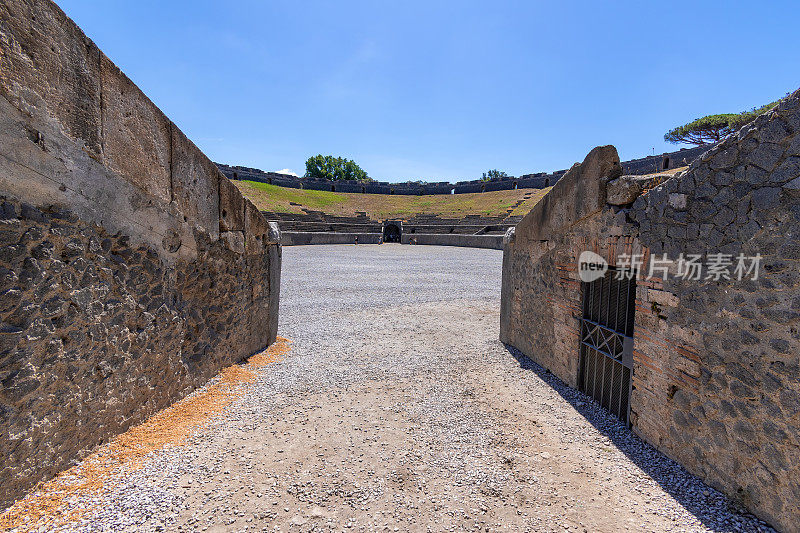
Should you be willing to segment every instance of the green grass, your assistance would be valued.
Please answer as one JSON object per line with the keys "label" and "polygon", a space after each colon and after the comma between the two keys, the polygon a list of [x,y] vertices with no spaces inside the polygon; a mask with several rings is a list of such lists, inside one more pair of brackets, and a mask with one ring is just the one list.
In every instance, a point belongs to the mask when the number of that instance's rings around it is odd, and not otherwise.
{"label": "green grass", "polygon": [[524,215],[549,189],[538,190],[528,189],[449,195],[427,195],[423,196],[346,193],[287,188],[252,181],[233,181],[243,194],[262,210],[283,213],[302,213],[306,210],[319,211],[336,216],[353,216],[358,212],[365,212],[369,217],[377,220],[392,219],[408,219],[418,215],[438,215],[444,217],[460,218],[468,215],[505,216],[510,209],[520,203],[513,211],[513,215]]}
{"label": "green grass", "polygon": [[257,195],[263,206],[259,204],[259,209],[277,212],[294,212],[289,209],[292,202],[299,204],[312,210],[324,211],[328,208],[347,202],[347,198],[344,194],[326,191],[317,191],[287,188],[259,182],[247,181],[246,183],[253,189],[262,193]]}

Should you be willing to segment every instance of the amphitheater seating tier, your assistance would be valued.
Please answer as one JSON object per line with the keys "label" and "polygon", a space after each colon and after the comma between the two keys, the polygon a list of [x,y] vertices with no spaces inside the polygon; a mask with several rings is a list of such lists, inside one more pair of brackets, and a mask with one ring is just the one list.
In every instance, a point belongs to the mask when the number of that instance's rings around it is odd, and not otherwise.
{"label": "amphitheater seating tier", "polygon": [[[486,216],[471,214],[460,218],[452,217],[442,217],[432,214],[412,216],[402,222],[402,230],[404,234],[450,234],[473,235],[498,235],[503,234],[520,220],[523,216]],[[282,232],[322,232],[367,234],[372,233],[383,233],[383,221],[370,218],[363,211],[354,216],[339,216],[306,209],[304,213],[285,213],[264,211],[263,213],[268,220],[277,221]]]}

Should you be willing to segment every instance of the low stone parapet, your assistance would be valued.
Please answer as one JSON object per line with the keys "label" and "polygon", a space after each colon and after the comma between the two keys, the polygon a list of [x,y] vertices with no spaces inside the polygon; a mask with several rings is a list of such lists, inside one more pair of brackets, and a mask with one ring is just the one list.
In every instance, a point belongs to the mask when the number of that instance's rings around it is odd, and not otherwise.
{"label": "low stone parapet", "polygon": [[408,244],[446,246],[454,246],[480,248],[503,249],[503,235],[475,235],[453,234],[403,234],[401,238],[401,244]]}
{"label": "low stone parapet", "polygon": [[380,244],[382,236],[382,233],[344,233],[322,232],[288,232],[281,232],[281,245],[286,246],[329,244]]}

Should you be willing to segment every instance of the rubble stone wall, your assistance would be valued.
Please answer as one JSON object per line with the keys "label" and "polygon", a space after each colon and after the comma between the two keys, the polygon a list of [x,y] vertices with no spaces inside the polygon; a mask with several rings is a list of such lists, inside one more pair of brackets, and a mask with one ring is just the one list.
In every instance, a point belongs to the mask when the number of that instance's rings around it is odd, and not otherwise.
{"label": "rubble stone wall", "polygon": [[[678,277],[673,264],[666,278],[658,272],[650,279],[637,282],[631,426],[641,437],[779,529],[794,532],[800,519],[800,331],[800,98],[799,91],[694,162],[688,170],[624,205],[607,205],[602,197],[603,184],[616,178],[603,167],[583,174],[581,186],[566,191],[571,171],[551,192],[562,190],[560,211],[550,207],[549,213],[574,213],[567,224],[554,224],[556,231],[540,231],[541,221],[549,221],[547,206],[536,207],[505,240],[500,339],[514,346],[574,387],[578,377],[578,318],[581,312],[581,285],[577,273],[577,258],[584,249],[594,251],[616,266],[621,253],[644,255],[643,271],[648,273],[653,256],[675,258],[682,254],[699,254],[706,265],[711,254],[723,253],[735,256],[762,256],[759,280],[711,279],[689,280]],[[601,191],[598,203],[587,209],[586,195],[595,199],[594,191]]]}
{"label": "rubble stone wall", "polygon": [[200,386],[221,369],[265,348],[276,337],[281,257],[279,232],[151,101],[50,1],[11,0],[0,3],[0,477],[0,507],[7,506],[38,482],[73,464],[96,446]]}

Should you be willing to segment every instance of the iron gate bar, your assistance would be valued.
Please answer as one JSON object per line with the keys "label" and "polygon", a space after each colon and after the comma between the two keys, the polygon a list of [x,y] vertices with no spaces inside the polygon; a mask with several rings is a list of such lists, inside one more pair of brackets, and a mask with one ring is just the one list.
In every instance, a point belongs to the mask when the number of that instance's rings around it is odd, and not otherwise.
{"label": "iron gate bar", "polygon": [[[589,324],[594,328],[585,335],[582,332],[580,343],[601,353],[611,358],[619,361],[631,368],[633,364],[626,364],[623,360],[622,355],[628,351],[632,351],[632,344],[633,338],[622,334],[606,326],[587,319],[580,318],[579,321],[584,324]],[[618,354],[614,354],[612,350],[604,350],[603,347],[608,347],[608,342],[616,339],[621,339],[622,349]],[[608,333],[608,335],[603,335],[603,342],[598,344],[589,336],[596,331],[603,331]],[[587,342],[587,338],[593,342]],[[630,344],[630,350],[627,349]]]}
{"label": "iron gate bar", "polygon": [[583,294],[583,316],[578,319],[580,356],[579,367],[580,376],[578,382],[580,388],[595,399],[602,406],[627,423],[629,419],[629,404],[633,366],[633,333],[635,306],[631,306],[631,299],[635,297],[635,270],[620,271],[612,267],[604,276],[592,282],[583,282],[581,286]]}

